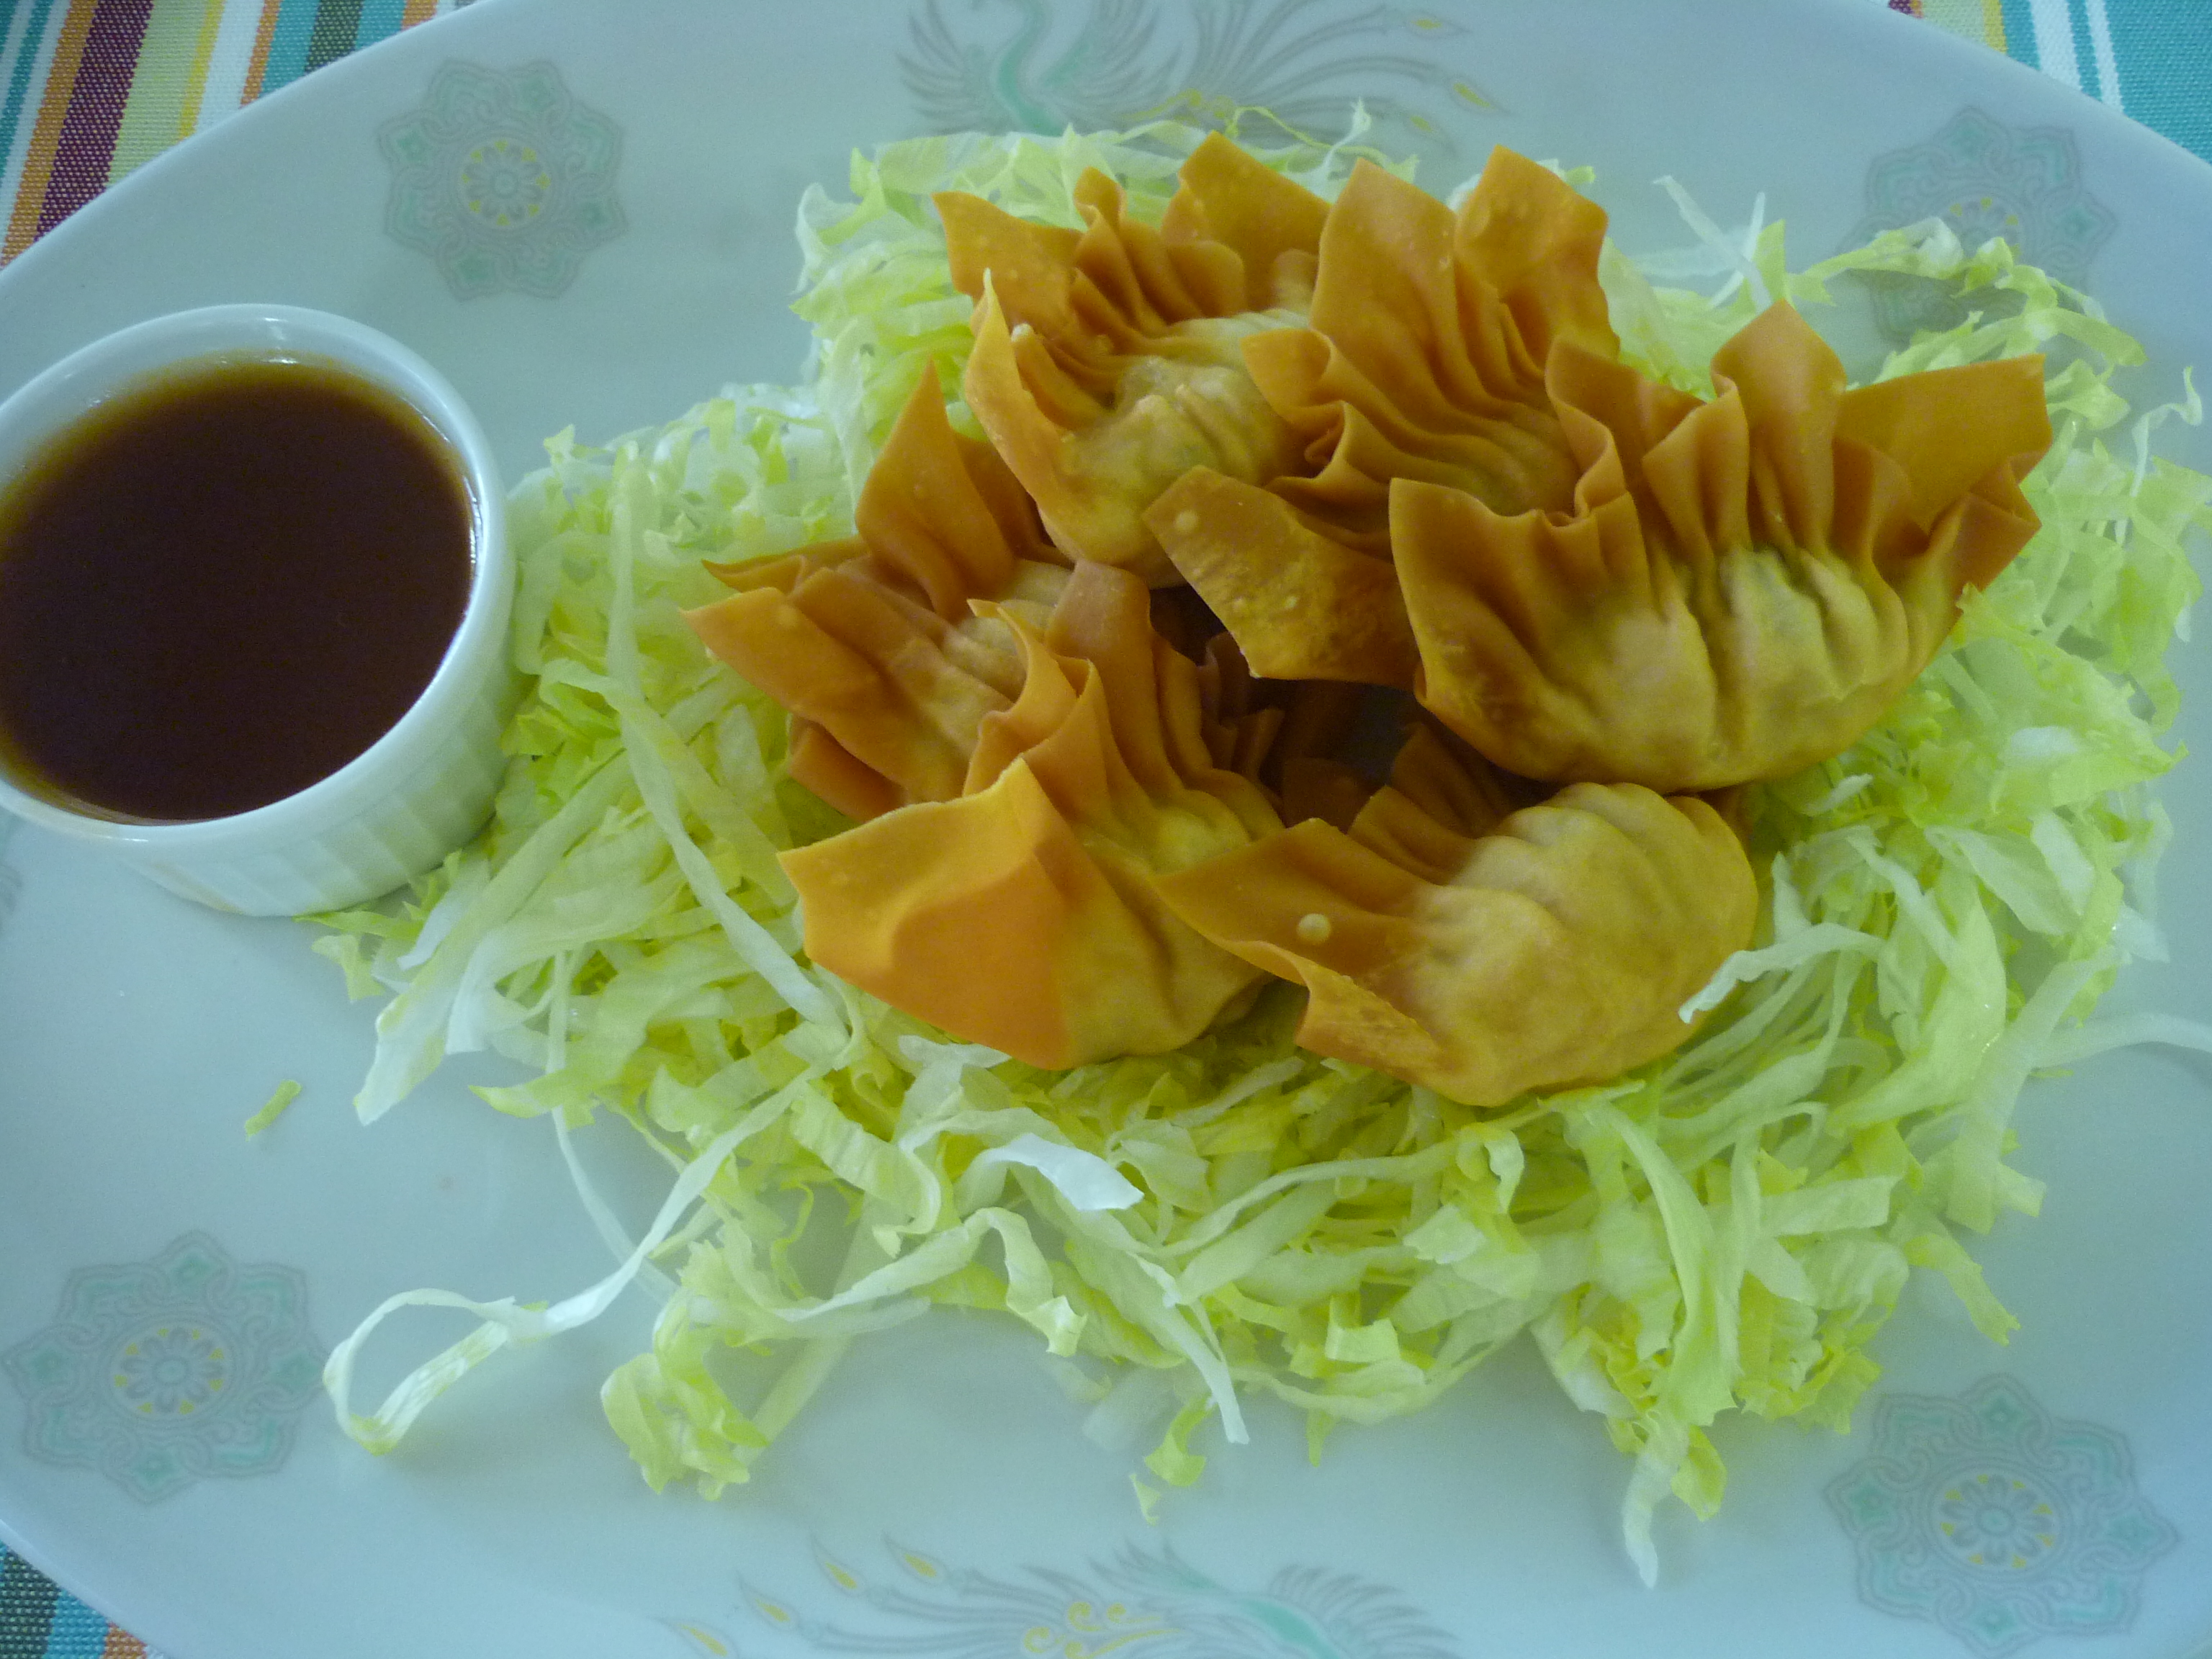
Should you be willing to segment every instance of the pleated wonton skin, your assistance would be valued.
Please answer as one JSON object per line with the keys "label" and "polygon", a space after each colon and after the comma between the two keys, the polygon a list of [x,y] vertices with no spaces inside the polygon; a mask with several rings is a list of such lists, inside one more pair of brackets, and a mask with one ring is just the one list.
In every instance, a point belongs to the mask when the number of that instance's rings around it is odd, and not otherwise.
{"label": "pleated wonton skin", "polygon": [[[988,447],[953,432],[933,372],[919,383],[864,483],[855,512],[858,537],[815,546],[781,559],[713,568],[735,595],[685,615],[708,648],[790,712],[792,775],[848,816],[866,819],[915,800],[947,800],[962,792],[980,722],[1012,705],[1023,684],[1024,652],[1004,616],[1044,621],[1066,580],[1066,561],[1046,541],[1022,489]],[[978,617],[970,605],[980,599],[997,604],[1000,614]]]}
{"label": "pleated wonton skin", "polygon": [[1991,581],[2039,527],[2019,483],[2051,441],[2040,358],[2021,357],[1932,371],[1846,391],[1843,365],[1794,309],[1774,305],[1715,355],[1716,398],[1702,404],[1566,341],[1554,349],[1547,379],[1583,469],[1572,513],[1502,515],[1467,493],[1401,481],[1390,502],[1393,554],[1421,665],[1419,700],[1476,748],[1513,772],[1554,781],[1633,781],[1667,793],[1782,777],[1840,751],[1865,732],[1929,662],[1954,623],[1964,590]]}
{"label": "pleated wonton skin", "polygon": [[1389,504],[1392,481],[1407,477],[1463,491],[1499,514],[1568,508],[1580,466],[1547,386],[1545,363],[1560,342],[1610,358],[1618,349],[1597,273],[1607,220],[1602,211],[1543,167],[1500,148],[1457,212],[1370,162],[1358,164],[1325,222],[1308,328],[1258,336],[1245,346],[1246,361],[1267,404],[1297,434],[1306,465],[1260,487],[1210,470],[1188,473],[1146,515],[1171,561],[1228,624],[1257,672],[1273,678],[1344,680],[1412,687],[1418,661],[1390,562]]}
{"label": "pleated wonton skin", "polygon": [[1086,227],[1082,232],[1022,221],[971,195],[939,195],[955,284],[977,302],[963,393],[985,432],[1032,496],[1055,542],[1075,556],[1134,569],[1156,585],[1176,579],[1140,515],[1155,495],[1195,465],[1258,483],[1298,465],[1299,444],[1259,394],[1243,363],[1243,342],[1255,333],[1302,324],[1328,204],[1217,135],[1205,141],[1180,169],[1181,185],[1158,228],[1133,218],[1120,185],[1094,168],[1073,191]]}
{"label": "pleated wonton skin", "polygon": [[1078,567],[1043,633],[1014,615],[1006,618],[1025,651],[1025,680],[1013,705],[983,719],[961,797],[904,807],[782,857],[799,896],[808,955],[849,982],[954,1035],[1056,1070],[1123,1054],[1162,1052],[1188,1042],[1247,1000],[1260,971],[1192,931],[1159,900],[1156,879],[1275,831],[1280,822],[1255,784],[1215,764],[1200,716],[1200,669],[1152,631],[1145,584],[1131,573],[1091,563]]}
{"label": "pleated wonton skin", "polygon": [[1419,652],[1393,563],[1312,526],[1276,495],[1197,467],[1157,498],[1145,516],[1178,571],[1224,625],[1255,673],[1275,680],[1343,682],[1413,689],[1419,674]]}
{"label": "pleated wonton skin", "polygon": [[1496,1107],[1534,1090],[1601,1082],[1673,1050],[1695,1029],[1678,1012],[1732,953],[1750,945],[1757,911],[1756,884],[1741,843],[1712,806],[1696,798],[1667,799],[1638,785],[1576,784],[1542,802],[1504,813],[1512,789],[1417,735],[1395,777],[1345,832],[1316,819],[1163,880],[1158,890],[1176,914],[1207,938],[1310,993],[1297,1041],[1315,1052],[1378,1069],[1474,1107]]}
{"label": "pleated wonton skin", "polygon": [[1457,211],[1371,162],[1359,161],[1330,210],[1323,230],[1308,326],[1252,342],[1245,356],[1265,398],[1298,435],[1310,465],[1276,488],[1292,504],[1377,553],[1385,548],[1388,483],[1401,477],[1453,486],[1506,514],[1568,505],[1577,469],[1547,395],[1544,369],[1553,345],[1565,340],[1607,357],[1619,349],[1597,272],[1607,216],[1546,167],[1500,147]]}

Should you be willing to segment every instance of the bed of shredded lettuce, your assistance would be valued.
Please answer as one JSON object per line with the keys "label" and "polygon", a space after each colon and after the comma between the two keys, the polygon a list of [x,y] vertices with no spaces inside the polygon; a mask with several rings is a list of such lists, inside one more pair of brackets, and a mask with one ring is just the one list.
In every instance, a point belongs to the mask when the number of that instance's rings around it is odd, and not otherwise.
{"label": "bed of shredded lettuce", "polygon": [[[1880,374],[2047,349],[2057,444],[2026,486],[2045,526],[1887,719],[1847,754],[1757,794],[1753,854],[1766,897],[1757,948],[1732,960],[1699,1001],[1717,1010],[1691,1044],[1636,1074],[1485,1114],[1291,1046],[1298,1005],[1288,987],[1184,1051],[1047,1074],[952,1041],[809,965],[775,851],[835,831],[840,820],[786,777],[781,712],[706,656],[676,612],[720,591],[701,568],[848,532],[854,490],[925,363],[957,387],[969,307],[951,288],[928,193],[966,188],[1029,216],[1074,223],[1069,188],[1085,165],[1103,164],[1156,213],[1196,131],[1161,125],[1114,137],[922,139],[853,162],[849,200],[810,191],[798,216],[815,352],[798,387],[744,386],[603,449],[561,434],[512,500],[521,576],[514,649],[528,689],[507,735],[513,762],[489,830],[401,900],[329,917],[319,944],[359,996],[388,995],[360,1115],[390,1109],[451,1054],[490,1048],[523,1063],[530,1080],[478,1091],[499,1110],[568,1128],[616,1112],[667,1160],[672,1194],[646,1238],[627,1238],[571,1157],[585,1204],[622,1265],[568,1302],[533,1309],[419,1291],[394,1297],[334,1352],[326,1376],[347,1431],[382,1449],[442,1390],[495,1350],[581,1323],[637,1283],[661,1304],[651,1346],[605,1381],[605,1411],[652,1485],[740,1483],[850,1341],[936,1304],[1004,1310],[1079,1375],[1096,1420],[1157,1442],[1134,1480],[1146,1510],[1245,1431],[1240,1401],[1269,1394],[1304,1411],[1315,1454],[1333,1427],[1417,1411],[1505,1343],[1526,1340],[1632,1462],[1624,1514],[1629,1552],[1649,1578],[1652,1508],[1668,1492],[1710,1514],[1724,1483],[1707,1428],[1731,1409],[1843,1428],[1877,1370],[1867,1350],[1916,1267],[1942,1275],[1992,1340],[2013,1328],[1971,1253],[2003,1212],[2035,1212],[2039,1188],[2007,1163],[2014,1103],[2031,1076],[2126,1040],[2207,1041],[2184,1020],[2084,1021],[2123,963],[2161,953],[2149,895],[2167,826],[2151,786],[2178,758],[2160,740],[2177,700],[2161,658],[2199,588],[2183,544],[2211,522],[2212,481],[2149,456],[2150,428],[2196,400],[2134,417],[2111,380],[2142,354],[2087,301],[1991,245],[1968,251],[1932,221],[1792,275],[1778,224],[1727,237],[1682,198],[1698,248],[1642,266],[1609,248],[1603,273],[1630,360],[1700,392],[1711,349],[1774,295],[1814,318],[1852,270],[1915,274],[1964,296],[1970,319],[1891,356]],[[354,1357],[383,1318],[422,1304],[466,1308],[483,1322],[366,1413],[351,1403]],[[1352,151],[1291,144],[1270,158],[1325,194],[1342,181]],[[738,1348],[780,1365],[766,1387],[722,1364]],[[844,1240],[834,1275],[807,1269],[825,1227]],[[1654,285],[1686,270],[1711,272],[1717,293]]]}

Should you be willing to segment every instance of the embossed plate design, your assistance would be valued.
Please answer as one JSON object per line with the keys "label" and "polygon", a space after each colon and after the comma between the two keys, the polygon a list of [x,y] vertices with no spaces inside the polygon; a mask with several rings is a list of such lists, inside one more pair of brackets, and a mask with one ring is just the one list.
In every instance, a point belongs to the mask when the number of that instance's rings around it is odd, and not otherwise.
{"label": "embossed plate design", "polygon": [[[2030,1090],[2018,1163],[2051,1186],[2041,1219],[2001,1225],[1980,1255],[2023,1331],[1994,1350],[1940,1287],[1915,1289],[1877,1348],[1887,1372],[1850,1437],[1737,1422],[1720,1431],[1732,1488],[1715,1522],[1663,1518],[1660,1588],[1641,1588],[1618,1542],[1624,1462],[1524,1350],[1509,1351],[1420,1419],[1336,1435],[1316,1468],[1291,1418],[1255,1405],[1255,1437],[1146,1524],[1129,1491],[1132,1448],[1097,1443],[1023,1336],[976,1317],[930,1317],[861,1343],[750,1486],[718,1503],[647,1492],[599,1414],[599,1381],[643,1340],[641,1299],[568,1340],[495,1359],[381,1462],[346,1443],[307,1384],[325,1346],[399,1288],[551,1299],[598,1278],[605,1252],[571,1193],[549,1127],[501,1119],[467,1092],[496,1072],[456,1067],[370,1130],[349,1114],[372,1026],[299,926],[201,912],[40,833],[0,824],[0,1536],[176,1659],[928,1654],[1377,1659],[2074,1655],[2087,1659],[2198,1659],[2212,1649],[2212,1066],[2166,1051],[2126,1052]],[[2141,401],[2176,396],[2182,364],[2212,369],[2212,171],[2085,99],[1860,0],[1489,0],[1423,7],[1341,0],[486,0],[331,68],[143,169],[0,273],[0,392],[97,334],[158,312],[227,300],[287,301],[358,315],[437,362],[476,405],[513,476],[564,425],[591,441],[668,418],[728,380],[795,378],[805,336],[783,307],[798,267],[790,224],[805,185],[841,185],[852,148],[966,125],[1055,128],[1257,101],[1320,127],[1358,97],[1439,191],[1475,171],[1492,143],[1594,168],[1621,242],[1640,251],[1686,240],[1656,175],[1676,176],[1724,223],[1781,216],[1808,259],[1875,225],[1942,214],[2087,283],[2154,356]],[[2164,921],[2174,960],[2131,968],[2111,1005],[2203,1016],[2212,974],[2212,788],[2201,757],[2174,775]],[[662,1181],[611,1132],[589,1131],[611,1201],[634,1224]],[[2183,741],[2212,752],[2212,651],[2182,650]],[[372,1391],[446,1333],[428,1316],[380,1353]],[[1899,295],[1864,307],[1865,344],[1927,320]],[[244,1123],[285,1079],[304,1085],[286,1115],[250,1140]],[[2205,434],[2168,425],[2160,447],[2205,466]]]}

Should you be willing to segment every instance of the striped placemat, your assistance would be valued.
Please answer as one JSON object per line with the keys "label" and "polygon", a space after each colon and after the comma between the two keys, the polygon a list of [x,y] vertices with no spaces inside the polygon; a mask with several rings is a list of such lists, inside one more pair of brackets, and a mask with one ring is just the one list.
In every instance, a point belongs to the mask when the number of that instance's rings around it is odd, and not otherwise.
{"label": "striped placemat", "polygon": [[160,1655],[40,1576],[25,1562],[0,1546],[0,1659],[161,1659]]}
{"label": "striped placemat", "polygon": [[[113,182],[165,149],[215,124],[248,103],[347,53],[469,3],[469,0],[0,0],[0,261],[11,258]],[[1870,0],[2008,55],[2105,102],[2212,161],[2212,0]],[[154,1652],[0,1547],[0,1659],[161,1659]]]}
{"label": "striped placemat", "polygon": [[2212,5],[2205,0],[1880,0],[1893,10],[1912,15],[2009,55],[2138,120],[2208,161],[2212,161]]}
{"label": "striped placemat", "polygon": [[0,259],[10,258],[105,188],[156,154],[324,64],[463,4],[468,0],[0,0],[0,202],[7,205]]}

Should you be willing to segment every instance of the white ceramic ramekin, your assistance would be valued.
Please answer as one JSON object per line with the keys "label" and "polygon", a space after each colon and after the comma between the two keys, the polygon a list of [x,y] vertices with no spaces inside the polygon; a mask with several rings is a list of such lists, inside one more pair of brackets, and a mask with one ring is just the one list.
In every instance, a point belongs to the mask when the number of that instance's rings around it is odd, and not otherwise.
{"label": "white ceramic ramekin", "polygon": [[11,478],[40,447],[92,407],[158,371],[195,359],[230,356],[337,365],[395,393],[420,412],[452,450],[471,498],[473,574],[463,618],[435,673],[413,706],[384,736],[346,766],[306,789],[266,806],[222,818],[173,824],[120,822],[75,811],[18,786],[0,761],[0,805],[40,827],[98,844],[171,890],[222,909],[255,915],[291,915],[341,908],[380,896],[433,866],[482,826],[504,769],[500,736],[514,696],[507,637],[514,576],[496,467],[478,424],[449,383],[418,356],[374,330],[337,315],[272,305],[231,305],[175,313],[122,330],[61,361],[0,405],[0,482]]}

